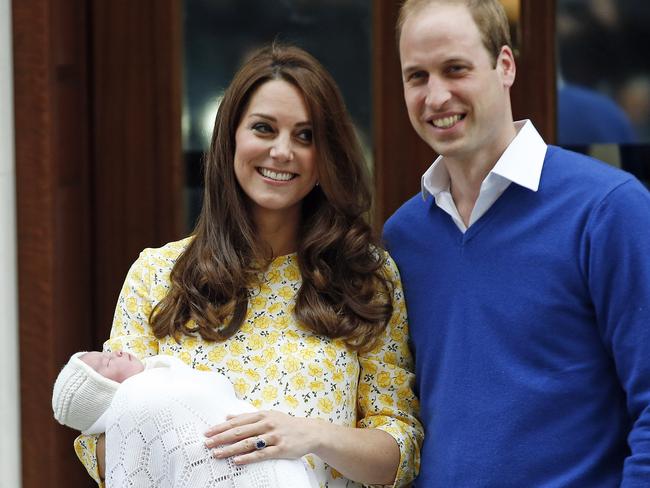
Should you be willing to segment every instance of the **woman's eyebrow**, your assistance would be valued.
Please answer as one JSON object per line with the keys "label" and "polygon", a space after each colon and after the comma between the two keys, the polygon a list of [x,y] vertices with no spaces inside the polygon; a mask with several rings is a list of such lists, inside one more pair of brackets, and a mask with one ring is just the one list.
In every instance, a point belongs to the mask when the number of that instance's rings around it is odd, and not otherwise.
{"label": "woman's eyebrow", "polygon": [[277,119],[274,117],[273,116],[262,113],[251,113],[250,115],[249,113],[249,118],[252,117],[256,117],[266,119],[270,121],[277,122]]}
{"label": "woman's eyebrow", "polygon": [[[277,123],[277,118],[271,115],[266,114],[257,112],[248,115],[248,118],[260,118],[265,119],[269,121]],[[301,121],[294,124],[296,127],[301,126],[311,126],[312,124],[311,120],[307,120],[305,121]]]}

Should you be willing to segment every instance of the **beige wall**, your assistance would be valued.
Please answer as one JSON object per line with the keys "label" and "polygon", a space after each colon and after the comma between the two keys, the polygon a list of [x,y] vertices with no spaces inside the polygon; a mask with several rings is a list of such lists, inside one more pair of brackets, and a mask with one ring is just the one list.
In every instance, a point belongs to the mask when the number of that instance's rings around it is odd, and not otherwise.
{"label": "beige wall", "polygon": [[2,352],[0,356],[0,424],[3,430],[0,440],[0,487],[21,487],[20,468],[20,433],[18,353],[17,281],[16,274],[16,227],[13,98],[12,44],[11,33],[11,0],[0,0],[0,108],[0,187],[0,271],[0,336],[2,340]]}

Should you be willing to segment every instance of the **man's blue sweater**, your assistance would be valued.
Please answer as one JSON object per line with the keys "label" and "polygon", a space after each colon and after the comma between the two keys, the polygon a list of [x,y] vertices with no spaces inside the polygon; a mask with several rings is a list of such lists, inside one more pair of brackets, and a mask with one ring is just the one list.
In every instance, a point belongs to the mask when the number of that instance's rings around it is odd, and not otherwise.
{"label": "man's blue sweater", "polygon": [[408,201],[385,223],[385,240],[401,272],[407,303],[425,437],[418,487],[498,487],[627,487],[650,486],[650,194],[633,176],[580,155],[549,145],[537,193],[512,183],[493,205],[464,235],[430,196],[425,202],[419,195]]}

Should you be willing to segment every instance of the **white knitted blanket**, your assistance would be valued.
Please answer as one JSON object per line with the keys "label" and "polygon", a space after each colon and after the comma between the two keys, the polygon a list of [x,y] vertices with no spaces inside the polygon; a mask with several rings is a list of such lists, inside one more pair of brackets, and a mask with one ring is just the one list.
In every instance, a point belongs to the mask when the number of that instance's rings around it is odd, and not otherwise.
{"label": "white knitted blanket", "polygon": [[106,488],[128,487],[185,488],[193,487],[236,488],[242,487],[275,488],[302,488],[314,486],[313,476],[309,476],[302,460],[269,460],[245,466],[235,466],[230,459],[216,460],[204,445],[206,439],[203,434],[209,427],[225,420],[225,414],[255,411],[254,407],[237,399],[232,385],[224,376],[217,373],[193,370],[176,358],[158,356],[148,363],[145,371],[126,380],[117,392],[109,409],[102,419],[106,427]]}

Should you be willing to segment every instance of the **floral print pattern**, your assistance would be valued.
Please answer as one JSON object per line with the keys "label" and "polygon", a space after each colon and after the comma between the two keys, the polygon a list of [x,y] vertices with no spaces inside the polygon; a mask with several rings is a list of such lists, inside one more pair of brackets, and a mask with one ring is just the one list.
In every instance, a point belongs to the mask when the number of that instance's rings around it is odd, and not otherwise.
{"label": "floral print pattern", "polygon": [[[393,313],[387,329],[374,349],[367,353],[359,353],[347,347],[344,342],[317,335],[296,321],[292,313],[301,278],[295,254],[277,257],[260,277],[260,284],[249,292],[249,306],[245,323],[235,335],[224,342],[206,342],[199,336],[183,336],[178,344],[172,338],[156,339],[151,332],[148,317],[155,304],[163,298],[169,288],[169,274],[178,256],[189,242],[190,238],[156,249],[145,249],[129,271],[118,300],[110,338],[104,345],[105,350],[127,350],[140,357],[163,354],[176,356],[195,369],[218,371],[230,379],[238,396],[260,409],[273,409],[299,416],[321,418],[340,425],[382,429],[394,437],[400,448],[401,458],[394,486],[407,486],[417,474],[423,431],[417,418],[418,404],[412,388],[414,383],[412,359],[407,344],[406,308],[395,263],[388,257],[385,271],[394,284]],[[346,479],[314,455],[307,455],[305,459],[323,488],[362,486]],[[95,457],[96,437],[81,435],[75,442],[76,453],[95,480],[99,482]]]}

